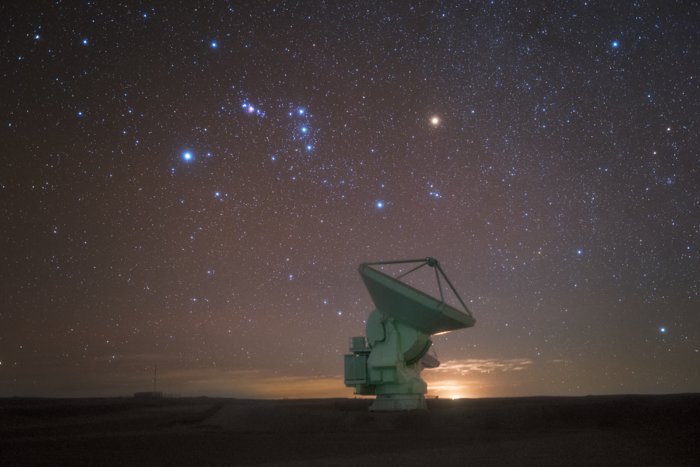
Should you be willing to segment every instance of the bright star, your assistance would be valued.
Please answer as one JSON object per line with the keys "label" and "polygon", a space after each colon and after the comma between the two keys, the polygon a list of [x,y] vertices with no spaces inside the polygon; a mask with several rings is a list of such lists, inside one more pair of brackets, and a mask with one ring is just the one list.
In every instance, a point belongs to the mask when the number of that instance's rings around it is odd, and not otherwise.
{"label": "bright star", "polygon": [[582,256],[583,254],[583,250],[581,249],[577,249],[576,252],[577,256]]}
{"label": "bright star", "polygon": [[186,151],[182,153],[182,159],[186,162],[190,162],[192,161],[194,157],[191,151]]}
{"label": "bright star", "polygon": [[218,42],[216,41],[211,41],[210,44],[210,48],[215,49],[218,47]]}
{"label": "bright star", "polygon": [[378,209],[382,209],[386,206],[385,205],[384,201],[380,200],[377,200],[375,203],[375,207]]}
{"label": "bright star", "polygon": [[659,332],[663,334],[665,334],[667,332],[667,328],[662,326],[662,327],[659,328]]}
{"label": "bright star", "polygon": [[440,123],[440,118],[437,116],[433,116],[430,118],[430,122],[433,127],[437,127]]}
{"label": "bright star", "polygon": [[306,150],[310,152],[311,150],[312,152],[313,146],[309,144],[310,145],[306,145]]}
{"label": "bright star", "polygon": [[302,126],[300,130],[303,134],[309,133],[308,132],[308,128],[306,126]]}
{"label": "bright star", "polygon": [[620,45],[618,40],[613,40],[611,43],[611,47],[614,48],[618,48],[619,46]]}
{"label": "bright star", "polygon": [[299,110],[298,108],[298,113],[299,115],[303,115],[305,114],[305,110],[304,108],[300,108]]}
{"label": "bright star", "polygon": [[81,42],[82,42],[82,45],[87,46],[88,44],[88,40],[87,38],[83,38]]}

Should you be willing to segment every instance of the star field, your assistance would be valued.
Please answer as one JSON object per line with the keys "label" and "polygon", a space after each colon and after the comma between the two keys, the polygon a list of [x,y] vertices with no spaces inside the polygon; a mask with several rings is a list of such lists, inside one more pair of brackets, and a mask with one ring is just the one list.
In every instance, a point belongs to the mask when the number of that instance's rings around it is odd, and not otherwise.
{"label": "star field", "polygon": [[465,396],[688,392],[700,390],[700,142],[698,137],[700,9],[687,2],[361,2],[168,2],[164,4],[93,2],[76,5],[59,2],[0,6],[5,23],[1,72],[3,165],[0,175],[1,211],[0,395],[112,395],[148,389],[153,367],[157,364],[163,390],[170,393],[265,397],[350,396],[342,381],[342,359],[352,335],[361,335],[372,305],[356,270],[360,262],[435,256],[478,320],[475,328],[435,337],[435,348],[444,366],[424,373],[433,394]]}

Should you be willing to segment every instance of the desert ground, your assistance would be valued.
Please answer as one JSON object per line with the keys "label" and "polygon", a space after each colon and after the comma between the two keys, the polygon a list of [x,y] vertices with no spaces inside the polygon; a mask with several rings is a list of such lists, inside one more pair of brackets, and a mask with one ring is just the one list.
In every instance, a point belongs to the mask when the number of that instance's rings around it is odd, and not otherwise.
{"label": "desert ground", "polygon": [[38,399],[16,398],[0,399],[0,466],[159,465],[341,465],[466,465],[481,466],[528,465],[541,466],[584,465],[659,465],[700,466],[700,393],[686,395],[504,398],[494,399],[429,400],[429,411],[397,413],[368,413],[369,399],[251,400],[206,398],[170,398],[143,400],[128,398],[90,399]]}

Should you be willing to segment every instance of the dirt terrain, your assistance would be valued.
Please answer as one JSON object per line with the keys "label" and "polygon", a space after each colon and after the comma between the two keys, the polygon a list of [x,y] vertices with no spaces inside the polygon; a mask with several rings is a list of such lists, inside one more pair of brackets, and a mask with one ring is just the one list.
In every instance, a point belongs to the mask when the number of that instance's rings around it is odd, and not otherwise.
{"label": "dirt terrain", "polygon": [[546,397],[540,398],[429,400],[429,412],[373,413],[366,411],[370,401],[359,399],[291,400],[274,401],[201,398],[171,398],[144,400],[125,398],[101,399],[0,399],[0,465],[93,465],[299,465],[473,465],[477,466],[530,465],[542,466],[579,465],[700,465],[700,394],[656,396],[609,396],[568,398]]}

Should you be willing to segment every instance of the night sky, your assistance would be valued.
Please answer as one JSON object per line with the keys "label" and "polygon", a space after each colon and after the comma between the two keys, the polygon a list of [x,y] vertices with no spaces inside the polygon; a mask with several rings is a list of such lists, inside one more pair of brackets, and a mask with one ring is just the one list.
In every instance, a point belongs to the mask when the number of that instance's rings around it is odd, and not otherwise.
{"label": "night sky", "polygon": [[660,393],[700,391],[700,8],[696,2],[670,1],[474,2],[277,1],[223,2],[3,2],[0,83],[2,162],[0,176],[0,395],[68,396],[126,395],[151,388],[153,369],[158,365],[158,389],[170,394],[245,397],[316,397],[353,395],[342,383],[342,359],[352,335],[361,335],[372,304],[356,270],[361,262],[435,256],[477,319],[477,326],[434,338],[442,368],[424,371],[431,396],[472,397],[551,394]]}

